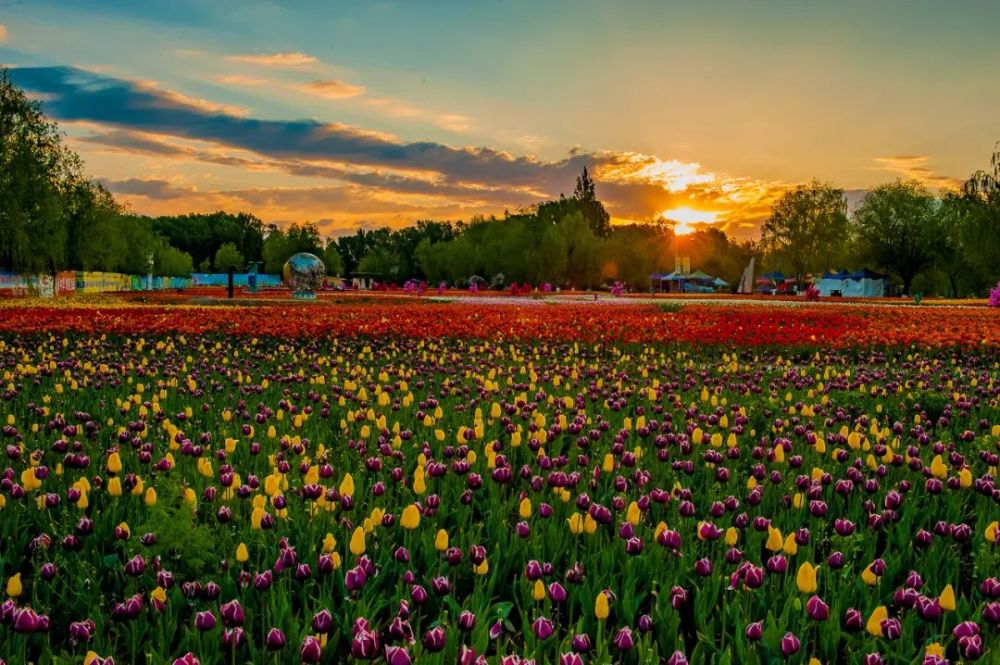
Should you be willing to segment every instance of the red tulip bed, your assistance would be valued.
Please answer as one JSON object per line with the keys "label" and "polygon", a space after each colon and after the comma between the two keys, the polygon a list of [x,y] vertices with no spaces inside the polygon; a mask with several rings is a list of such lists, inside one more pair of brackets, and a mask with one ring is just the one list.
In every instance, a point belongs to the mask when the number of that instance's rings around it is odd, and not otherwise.
{"label": "red tulip bed", "polygon": [[1000,318],[994,310],[902,307],[800,308],[684,306],[678,313],[647,306],[513,306],[493,309],[459,304],[385,304],[214,308],[157,306],[3,307],[0,311],[0,418],[5,459],[0,468],[0,656],[4,664],[451,663],[885,664],[1000,662],[1000,485]]}

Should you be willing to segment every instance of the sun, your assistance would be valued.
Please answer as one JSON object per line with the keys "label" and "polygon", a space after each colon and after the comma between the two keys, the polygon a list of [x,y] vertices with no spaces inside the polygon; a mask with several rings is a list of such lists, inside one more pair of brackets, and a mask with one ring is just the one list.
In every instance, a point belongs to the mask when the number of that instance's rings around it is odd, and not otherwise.
{"label": "sun", "polygon": [[692,233],[698,224],[711,224],[718,221],[719,212],[711,211],[697,210],[687,206],[684,206],[662,211],[660,216],[676,223],[674,229],[675,235],[684,235]]}

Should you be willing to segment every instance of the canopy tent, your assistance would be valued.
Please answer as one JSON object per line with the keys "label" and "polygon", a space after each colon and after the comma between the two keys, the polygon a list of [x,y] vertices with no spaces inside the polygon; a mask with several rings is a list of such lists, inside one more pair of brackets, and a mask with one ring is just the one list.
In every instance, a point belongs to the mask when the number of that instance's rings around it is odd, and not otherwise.
{"label": "canopy tent", "polygon": [[716,277],[712,282],[713,285],[720,288],[728,287],[730,284],[721,278]]}
{"label": "canopy tent", "polygon": [[710,281],[715,278],[709,275],[700,270],[697,270],[687,276],[687,279],[695,281]]}
{"label": "canopy tent", "polygon": [[783,282],[787,279],[786,275],[779,271],[774,271],[776,272],[765,273],[761,275],[758,281],[762,281]]}
{"label": "canopy tent", "polygon": [[864,268],[854,273],[849,273],[845,270],[825,274],[815,283],[821,296],[840,295],[846,297],[883,297],[888,294],[889,286],[888,276]]}

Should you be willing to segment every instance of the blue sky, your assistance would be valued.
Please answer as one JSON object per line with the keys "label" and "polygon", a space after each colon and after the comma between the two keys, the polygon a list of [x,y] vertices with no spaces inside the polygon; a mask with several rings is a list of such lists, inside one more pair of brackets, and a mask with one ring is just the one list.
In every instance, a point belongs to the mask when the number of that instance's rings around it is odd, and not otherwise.
{"label": "blue sky", "polygon": [[1000,3],[878,2],[371,2],[33,2],[0,4],[0,61],[15,68],[13,75],[63,126],[92,171],[139,212],[157,213],[224,208],[249,209],[271,222],[318,221],[328,233],[348,232],[357,225],[404,224],[423,217],[458,218],[501,212],[571,189],[575,173],[586,163],[597,173],[599,191],[618,220],[643,220],[665,213],[687,223],[711,222],[739,235],[752,235],[773,198],[789,185],[817,177],[854,191],[896,177],[917,177],[933,189],[951,186],[985,163],[1000,134],[1000,85],[988,85],[999,57]]}

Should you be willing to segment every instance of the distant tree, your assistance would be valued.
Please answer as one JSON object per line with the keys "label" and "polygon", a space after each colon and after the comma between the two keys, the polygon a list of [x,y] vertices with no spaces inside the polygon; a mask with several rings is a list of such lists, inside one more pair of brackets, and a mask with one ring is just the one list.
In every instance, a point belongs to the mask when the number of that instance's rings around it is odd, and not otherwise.
{"label": "distant tree", "polygon": [[992,155],[989,171],[981,170],[972,174],[962,187],[962,193],[957,202],[964,215],[961,231],[960,251],[962,259],[968,268],[966,275],[971,281],[970,287],[977,292],[984,292],[1000,280],[1000,229],[1000,143],[996,144],[997,149]]}
{"label": "distant tree", "polygon": [[214,268],[216,272],[228,272],[230,268],[236,271],[242,270],[244,263],[244,258],[237,248],[235,244],[230,242],[222,244],[216,252],[214,260]]}
{"label": "distant tree", "polygon": [[847,205],[843,190],[814,180],[808,184],[801,185],[785,193],[773,206],[769,217],[762,228],[762,240],[774,262],[786,267],[800,280],[809,272],[818,271],[831,267],[830,263],[840,252],[847,239]]}
{"label": "distant tree", "polygon": [[587,222],[595,236],[602,238],[607,237],[611,231],[610,220],[610,215],[596,196],[596,189],[595,184],[586,167],[584,167],[580,176],[578,176],[573,198],[576,202],[582,215]]}
{"label": "distant tree", "polygon": [[380,281],[397,283],[400,279],[401,257],[386,247],[376,247],[368,252],[361,260],[358,266],[358,272],[375,273]]}
{"label": "distant tree", "polygon": [[276,227],[272,227],[263,243],[262,252],[264,264],[264,272],[272,274],[280,274],[284,264],[287,260],[294,252],[289,252],[289,245],[285,233]]}
{"label": "distant tree", "polygon": [[193,271],[193,261],[191,255],[181,251],[173,247],[164,241],[160,245],[155,253],[154,269],[157,275],[169,276],[188,277]]}
{"label": "distant tree", "polygon": [[574,286],[578,288],[588,288],[600,284],[601,274],[601,244],[582,214],[578,212],[567,216],[559,223],[559,230],[566,247],[566,279]]}
{"label": "distant tree", "polygon": [[65,148],[57,125],[45,117],[38,102],[29,100],[22,91],[13,84],[6,69],[0,67],[0,265],[19,271],[54,271],[66,265],[68,232],[63,195],[65,189],[80,178],[80,164],[76,156]]}
{"label": "distant tree", "polygon": [[338,276],[343,274],[343,262],[337,248],[336,242],[332,240],[328,240],[325,248],[321,257],[326,268],[327,275],[334,276]]}
{"label": "distant tree", "polygon": [[854,212],[852,223],[863,252],[880,267],[896,275],[903,283],[904,293],[908,294],[914,277],[933,264],[937,245],[943,240],[935,197],[919,182],[911,180],[881,185],[866,193],[860,206]]}

